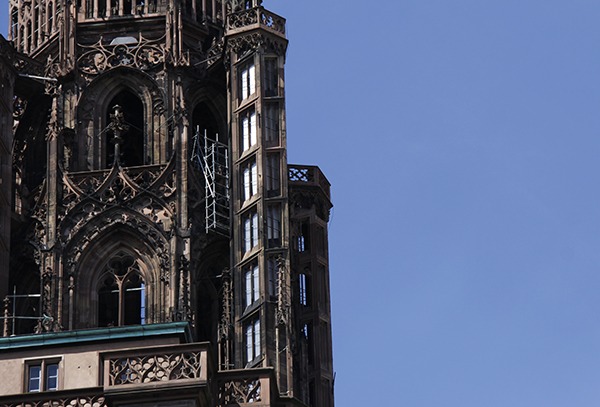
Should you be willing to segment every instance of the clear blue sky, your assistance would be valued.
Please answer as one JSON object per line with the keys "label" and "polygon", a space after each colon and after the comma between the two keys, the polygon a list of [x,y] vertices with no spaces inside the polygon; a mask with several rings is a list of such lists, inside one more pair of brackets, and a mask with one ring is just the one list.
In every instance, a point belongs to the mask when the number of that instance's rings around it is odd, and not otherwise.
{"label": "clear blue sky", "polygon": [[[600,395],[600,0],[451,0],[315,1],[265,0],[265,6],[287,18],[290,43],[286,71],[289,160],[294,163],[319,165],[333,184],[334,209],[330,229],[330,247],[337,406],[471,407],[599,406]],[[2,32],[6,32],[6,4],[4,0]]]}

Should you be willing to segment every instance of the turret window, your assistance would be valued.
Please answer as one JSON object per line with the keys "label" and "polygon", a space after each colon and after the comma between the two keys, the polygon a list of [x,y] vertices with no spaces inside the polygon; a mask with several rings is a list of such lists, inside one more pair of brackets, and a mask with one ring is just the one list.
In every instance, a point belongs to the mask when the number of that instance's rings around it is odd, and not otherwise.
{"label": "turret window", "polygon": [[279,124],[280,118],[279,105],[276,103],[268,103],[265,108],[264,130],[265,136],[265,142],[270,146],[279,146],[279,136],[280,128]]}
{"label": "turret window", "polygon": [[242,151],[246,151],[257,143],[256,113],[254,108],[248,110],[241,114],[241,125],[242,147]]}
{"label": "turret window", "polygon": [[255,66],[252,62],[243,66],[240,71],[240,91],[241,100],[245,100],[256,92],[256,71]]}
{"label": "turret window", "polygon": [[257,167],[256,159],[252,158],[254,159],[249,160],[242,165],[243,181],[243,197],[242,201],[248,200],[258,192],[258,188],[257,186],[258,182]]}
{"label": "turret window", "polygon": [[252,210],[243,216],[243,253],[248,252],[258,245],[258,214],[256,210]]}
{"label": "turret window", "polygon": [[265,180],[267,195],[269,197],[279,196],[281,194],[280,179],[280,156],[277,152],[272,154],[267,154],[266,159],[267,163],[266,168],[266,175]]}
{"label": "turret window", "polygon": [[260,319],[255,319],[257,320],[252,321],[246,325],[245,330],[246,357],[246,362],[251,363],[261,355],[261,338]]}
{"label": "turret window", "polygon": [[259,275],[259,268],[256,262],[244,268],[245,292],[245,306],[248,307],[255,303],[260,298]]}
{"label": "turret window", "polygon": [[267,247],[277,247],[281,246],[281,208],[278,204],[276,205],[269,205],[267,208]]}
{"label": "turret window", "polygon": [[277,58],[265,58],[265,81],[264,88],[265,96],[268,97],[279,96],[279,88],[278,83],[279,79],[277,62]]}

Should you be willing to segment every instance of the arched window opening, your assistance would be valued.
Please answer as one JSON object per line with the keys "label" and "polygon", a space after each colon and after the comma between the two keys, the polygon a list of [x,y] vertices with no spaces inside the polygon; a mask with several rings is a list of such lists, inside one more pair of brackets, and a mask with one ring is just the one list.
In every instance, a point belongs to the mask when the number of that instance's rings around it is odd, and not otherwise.
{"label": "arched window opening", "polygon": [[26,51],[28,51],[32,50],[32,25],[31,21],[28,21],[26,25],[27,38],[26,39]]}
{"label": "arched window opening", "polygon": [[35,46],[36,48],[40,41],[39,32],[39,28],[38,30],[39,24],[39,4],[36,3],[33,12],[33,20],[34,24],[33,33],[33,40],[34,48]]}
{"label": "arched window opening", "polygon": [[51,34],[53,30],[54,12],[53,5],[54,4],[50,3],[48,5],[48,34]]}
{"label": "arched window opening", "polygon": [[[106,123],[111,124],[111,114],[114,114],[115,106],[120,106],[123,114],[123,120],[127,128],[121,132],[120,153],[119,161],[123,167],[144,165],[144,108],[141,100],[128,90],[123,90],[114,97],[108,105],[106,116]],[[106,150],[105,161],[106,168],[112,166],[114,159],[114,147],[113,140],[115,136],[114,131],[110,130],[107,134],[105,145]]]}
{"label": "arched window opening", "polygon": [[98,296],[98,326],[104,327],[146,324],[146,287],[136,262],[134,258],[124,253],[119,253],[108,262],[99,281]]}
{"label": "arched window opening", "polygon": [[10,37],[13,41],[17,39],[18,37],[18,30],[19,24],[18,15],[18,11],[15,7],[11,12],[11,22]]}
{"label": "arched window opening", "polygon": [[219,126],[217,121],[209,108],[205,103],[201,102],[195,108],[192,115],[193,134],[199,133],[201,139],[204,139],[206,133],[207,138],[211,140],[219,141],[226,144],[228,142],[220,135]]}
{"label": "arched window opening", "polygon": [[106,16],[107,4],[107,0],[98,0],[98,17],[102,17],[101,18]]}
{"label": "arched window opening", "polygon": [[132,13],[132,0],[125,0],[123,6],[123,15],[131,15]]}

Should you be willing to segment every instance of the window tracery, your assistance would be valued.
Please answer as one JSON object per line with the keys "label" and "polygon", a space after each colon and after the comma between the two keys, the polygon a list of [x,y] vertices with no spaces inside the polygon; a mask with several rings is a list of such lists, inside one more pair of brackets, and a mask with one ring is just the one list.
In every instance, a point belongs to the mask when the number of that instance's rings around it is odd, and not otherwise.
{"label": "window tracery", "polygon": [[144,324],[146,323],[146,286],[138,265],[135,259],[128,254],[120,252],[108,261],[100,277],[98,284],[98,326],[105,327]]}

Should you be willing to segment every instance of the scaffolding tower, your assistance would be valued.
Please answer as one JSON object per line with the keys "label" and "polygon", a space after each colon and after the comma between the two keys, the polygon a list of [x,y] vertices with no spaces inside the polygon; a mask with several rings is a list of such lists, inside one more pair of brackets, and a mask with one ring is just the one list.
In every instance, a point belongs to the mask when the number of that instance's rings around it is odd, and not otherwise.
{"label": "scaffolding tower", "polygon": [[201,138],[201,132],[199,127],[197,127],[193,139],[194,140],[191,159],[193,165],[203,174],[205,183],[205,224],[206,232],[212,231],[223,235],[229,237],[230,224],[229,209],[230,194],[229,189],[229,162],[228,149],[227,145],[218,141],[218,133],[214,140],[209,138],[207,130],[203,131],[203,138]]}

